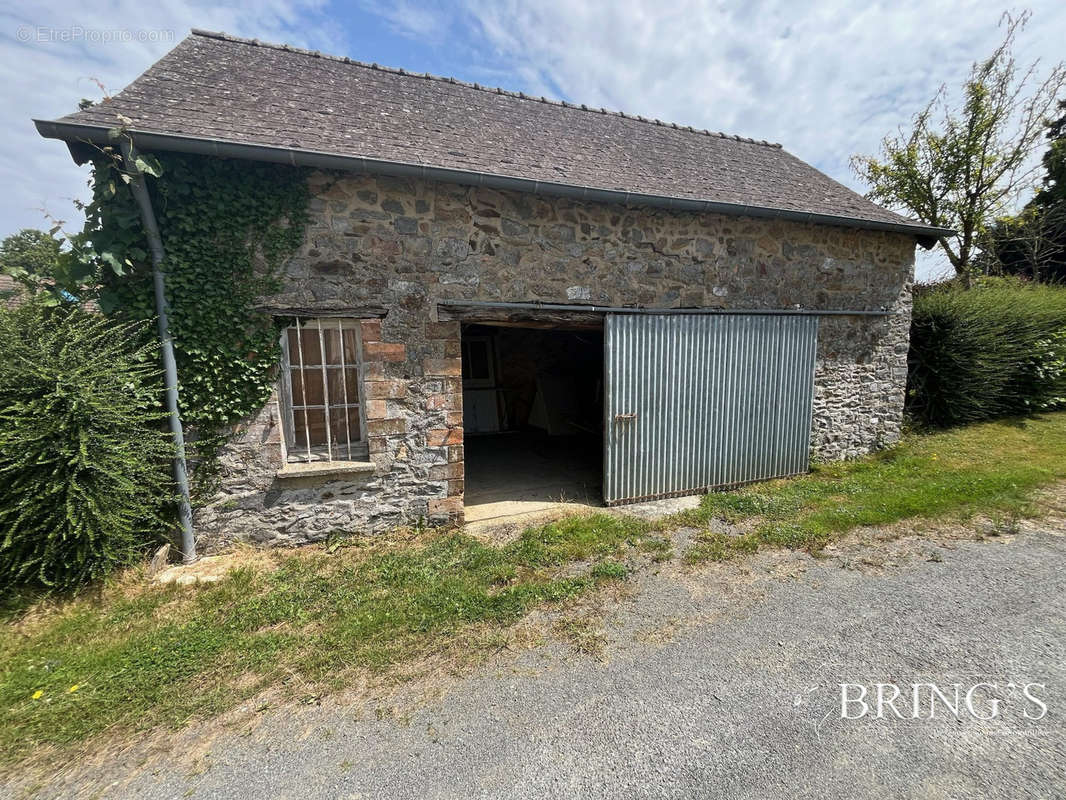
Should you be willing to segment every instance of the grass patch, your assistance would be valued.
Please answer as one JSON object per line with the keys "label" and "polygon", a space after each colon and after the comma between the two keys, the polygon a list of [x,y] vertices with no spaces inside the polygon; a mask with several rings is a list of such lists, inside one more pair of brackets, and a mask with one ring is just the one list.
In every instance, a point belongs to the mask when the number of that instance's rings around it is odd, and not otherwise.
{"label": "grass patch", "polygon": [[[281,687],[297,697],[313,697],[349,684],[356,674],[392,674],[401,666],[449,648],[470,652],[499,645],[502,629],[537,607],[573,599],[604,583],[625,579],[635,558],[659,561],[672,557],[671,542],[662,532],[684,525],[700,529],[684,558],[691,562],[729,559],[769,546],[817,550],[837,534],[860,525],[886,525],[906,518],[965,517],[978,513],[1007,518],[1026,516],[1034,489],[1066,477],[1066,412],[1020,421],[1004,421],[909,439],[892,451],[857,462],[817,465],[810,475],[705,496],[698,508],[656,523],[605,514],[569,518],[532,528],[500,548],[456,532],[430,532],[405,540],[333,539],[329,547],[263,555],[218,584],[191,589],[146,584],[131,575],[75,597],[10,605],[0,632],[0,764],[12,764],[43,748],[72,746],[109,731],[117,735],[216,715],[269,688]],[[596,653],[603,637],[586,622],[570,620],[556,630],[582,652]],[[743,524],[740,536],[710,531],[707,525],[715,518]]]}
{"label": "grass patch", "polygon": [[504,547],[493,547],[461,533],[427,534],[415,543],[361,544],[354,539],[330,554],[320,549],[273,556],[271,569],[258,565],[236,569],[225,582],[190,589],[170,586],[113,584],[93,596],[40,605],[7,620],[0,633],[0,759],[11,763],[46,745],[72,745],[108,730],[119,733],[159,726],[179,726],[192,718],[217,715],[270,686],[286,685],[303,696],[343,687],[356,672],[379,672],[443,648],[479,626],[497,628],[515,622],[535,606],[569,600],[604,582],[625,578],[628,571],[619,558],[643,548],[659,549],[651,525],[603,514],[533,527]]}
{"label": "grass patch", "polygon": [[621,580],[626,578],[629,573],[629,569],[624,563],[614,560],[604,560],[593,565],[589,572],[590,576],[597,578],[613,580]]}
{"label": "grass patch", "polygon": [[726,559],[754,551],[764,545],[818,550],[837,534],[859,526],[885,525],[909,518],[969,518],[976,514],[1026,516],[1032,514],[1031,499],[1034,489],[1066,477],[1066,412],[1034,418],[987,423],[929,435],[907,437],[899,447],[860,461],[815,465],[808,476],[753,485],[734,491],[707,494],[698,508],[672,517],[669,524],[705,528],[714,517],[734,523],[748,523],[749,532],[739,537],[703,531],[684,557],[691,562]]}
{"label": "grass patch", "polygon": [[553,631],[571,646],[575,652],[597,658],[602,658],[606,649],[607,637],[596,621],[588,618],[573,617],[562,619],[554,625]]}

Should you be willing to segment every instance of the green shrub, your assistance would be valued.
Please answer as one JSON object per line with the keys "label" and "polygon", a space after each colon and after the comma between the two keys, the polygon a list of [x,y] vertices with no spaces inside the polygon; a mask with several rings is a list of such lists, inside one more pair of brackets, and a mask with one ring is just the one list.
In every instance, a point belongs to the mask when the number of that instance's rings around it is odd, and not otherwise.
{"label": "green shrub", "polygon": [[170,446],[152,397],[158,386],[155,354],[151,348],[136,344],[145,340],[143,324],[119,326],[78,309],[47,308],[35,301],[0,311],[0,588],[35,584],[62,589],[97,578],[139,556],[162,532],[171,490],[167,469]]}
{"label": "green shrub", "polygon": [[986,280],[970,290],[954,284],[927,288],[916,293],[911,331],[907,404],[910,414],[921,423],[936,426],[949,426],[1061,407],[1066,396],[1066,288],[1020,282],[1016,280]]}

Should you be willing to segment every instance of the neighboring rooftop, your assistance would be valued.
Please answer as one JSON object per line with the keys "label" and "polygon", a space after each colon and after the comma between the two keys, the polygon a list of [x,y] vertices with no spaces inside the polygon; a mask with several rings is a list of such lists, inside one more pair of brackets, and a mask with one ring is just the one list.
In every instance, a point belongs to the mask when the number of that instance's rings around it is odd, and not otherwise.
{"label": "neighboring rooftop", "polygon": [[683,207],[705,202],[739,214],[755,208],[830,223],[835,218],[860,227],[900,229],[928,240],[940,231],[881,208],[782,149],[780,145],[472,84],[209,32],[196,30],[114,98],[52,122],[37,122],[41,134],[70,141],[87,136],[87,129],[111,129],[126,116],[130,132],[154,135],[153,147],[165,149],[160,137],[172,137],[173,150],[187,140],[244,146],[245,157],[255,157],[249,147],[285,150],[293,157],[311,153],[497,176],[538,186],[549,184],[650,197],[678,200]]}
{"label": "neighboring rooftop", "polygon": [[20,302],[18,296],[20,293],[18,284],[9,276],[5,274],[0,274],[0,307],[17,305]]}

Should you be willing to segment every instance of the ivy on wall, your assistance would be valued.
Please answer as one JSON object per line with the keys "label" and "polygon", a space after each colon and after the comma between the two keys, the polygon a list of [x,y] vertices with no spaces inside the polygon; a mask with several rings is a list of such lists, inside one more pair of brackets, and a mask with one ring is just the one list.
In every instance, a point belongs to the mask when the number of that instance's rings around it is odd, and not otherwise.
{"label": "ivy on wall", "polygon": [[[271,395],[279,356],[279,321],[255,308],[258,298],[278,290],[280,265],[302,245],[309,201],[308,170],[282,165],[188,155],[168,154],[142,160],[165,250],[164,272],[179,379],[179,400],[183,420],[194,428],[192,457],[198,462],[195,490],[201,498],[212,493],[217,472],[217,452],[231,424],[259,410]],[[125,320],[155,318],[152,270],[140,217],[119,162],[107,150],[93,163],[93,201],[85,208],[87,223],[80,245],[101,265],[98,301],[103,313]]]}

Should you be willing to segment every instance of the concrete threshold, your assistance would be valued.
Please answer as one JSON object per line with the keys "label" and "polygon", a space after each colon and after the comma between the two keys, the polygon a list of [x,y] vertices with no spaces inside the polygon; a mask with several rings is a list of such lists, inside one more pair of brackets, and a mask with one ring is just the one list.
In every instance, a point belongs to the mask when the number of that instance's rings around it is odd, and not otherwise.
{"label": "concrete threshold", "polygon": [[495,531],[544,523],[567,516],[578,514],[606,513],[641,517],[646,519],[655,520],[680,511],[696,508],[699,504],[702,495],[691,495],[607,508],[601,504],[577,501],[548,502],[544,501],[503,501],[473,504],[465,507],[466,531],[474,535],[489,534]]}

